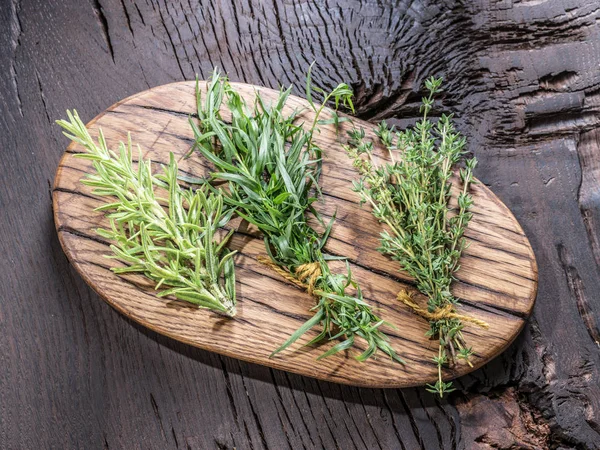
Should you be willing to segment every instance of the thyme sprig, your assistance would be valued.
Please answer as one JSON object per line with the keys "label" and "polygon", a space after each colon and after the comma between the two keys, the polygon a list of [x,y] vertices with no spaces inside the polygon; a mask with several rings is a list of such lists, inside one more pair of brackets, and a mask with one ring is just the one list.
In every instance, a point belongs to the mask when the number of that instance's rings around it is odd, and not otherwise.
{"label": "thyme sprig", "polygon": [[[323,249],[331,231],[334,218],[326,225],[313,205],[321,171],[322,149],[317,146],[312,139],[325,104],[331,101],[351,107],[352,90],[342,83],[329,93],[313,89],[309,74],[307,78],[307,98],[316,116],[308,129],[297,123],[299,110],[287,115],[282,112],[292,89],[281,90],[274,104],[267,104],[258,92],[252,105],[248,106],[227,80],[215,71],[207,85],[207,93],[203,99],[197,86],[197,106],[199,122],[189,119],[196,138],[194,147],[217,168],[211,175],[212,179],[228,181],[229,194],[225,199],[226,203],[236,208],[236,213],[263,232],[267,252],[274,268],[288,279],[305,288],[318,300],[312,310],[315,314],[272,354],[284,350],[310,329],[318,325],[322,331],[306,345],[323,341],[344,338],[319,357],[324,358],[354,346],[357,337],[367,341],[367,349],[355,358],[363,362],[379,349],[397,361],[401,360],[388,342],[388,337],[379,329],[385,322],[375,315],[363,298],[360,288],[353,278],[349,266],[345,274],[332,273],[326,260],[334,258],[325,254]],[[321,234],[306,222],[310,213],[325,227]],[[232,123],[225,122],[219,111],[225,104],[231,112]],[[322,93],[323,103],[319,105],[313,101],[312,91]],[[357,290],[354,296],[346,292],[349,286]]]}
{"label": "thyme sprig", "polygon": [[[373,158],[374,143],[365,141],[364,129],[351,130],[347,150],[361,176],[354,184],[354,190],[361,195],[361,203],[371,204],[373,215],[388,227],[381,235],[380,251],[400,263],[401,268],[416,280],[417,288],[428,297],[427,310],[420,314],[429,319],[430,328],[426,336],[439,338],[438,353],[434,360],[438,367],[438,382],[427,386],[429,390],[442,396],[455,388],[442,380],[442,367],[461,358],[470,364],[471,348],[466,344],[462,331],[465,321],[486,325],[486,323],[455,313],[458,300],[451,292],[450,287],[459,266],[460,255],[466,246],[463,234],[473,214],[469,211],[473,201],[468,188],[474,182],[473,171],[477,163],[476,158],[468,159],[458,173],[463,187],[457,197],[458,209],[453,216],[449,204],[453,168],[465,154],[465,139],[455,129],[450,116],[442,115],[435,125],[428,118],[435,94],[439,92],[442,80],[438,78],[430,78],[425,82],[429,95],[423,98],[421,109],[424,117],[412,128],[397,132],[382,122],[376,132],[381,143],[387,148],[391,162],[379,163]],[[419,308],[406,292],[401,292],[398,298],[418,312]]]}
{"label": "thyme sprig", "polygon": [[[156,175],[152,174],[151,159],[144,160],[139,145],[137,168],[134,167],[131,137],[126,145],[121,141],[118,152],[109,150],[101,129],[96,143],[75,111],[67,111],[69,121],[57,120],[68,138],[84,147],[88,151],[74,156],[91,160],[96,173],[87,175],[81,180],[83,184],[94,187],[94,195],[114,197],[95,210],[108,212],[111,229],[96,229],[99,235],[113,242],[110,247],[114,253],[108,258],[114,258],[126,263],[126,267],[115,267],[111,270],[118,274],[141,273],[156,283],[155,288],[169,287],[158,292],[158,296],[163,297],[170,295],[203,308],[207,308],[228,316],[235,316],[236,304],[234,264],[232,257],[235,253],[224,247],[232,234],[217,242],[217,229],[229,221],[233,211],[224,207],[223,196],[221,192],[208,192],[206,188],[194,190],[182,188],[177,182],[178,166],[171,152],[169,165],[163,168],[163,174]],[[162,193],[168,193],[168,198],[158,197]],[[169,205],[166,211],[160,203]]]}

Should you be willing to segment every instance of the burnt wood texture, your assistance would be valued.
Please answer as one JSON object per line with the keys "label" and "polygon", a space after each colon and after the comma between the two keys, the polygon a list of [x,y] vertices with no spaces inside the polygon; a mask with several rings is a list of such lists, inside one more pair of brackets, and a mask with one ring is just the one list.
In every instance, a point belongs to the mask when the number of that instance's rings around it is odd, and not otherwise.
{"label": "burnt wood texture", "polygon": [[[2,144],[0,258],[0,448],[26,448],[409,449],[568,448],[591,449],[600,448],[599,328],[600,290],[600,131],[600,4],[584,0],[510,1],[460,1],[192,2],[105,0],[44,2],[23,0],[0,3],[0,136]],[[354,84],[359,117],[374,122],[381,119],[403,125],[416,120],[423,79],[431,75],[444,76],[446,91],[433,113],[452,112],[481,164],[475,173],[515,214],[531,243],[538,261],[539,287],[535,309],[525,329],[509,349],[477,371],[457,380],[459,391],[440,401],[420,388],[392,389],[355,388],[304,377],[211,353],[164,337],[123,317],[99,299],[67,261],[53,224],[51,183],[67,142],[53,122],[74,106],[87,121],[121,99],[154,86],[209,76],[213,66],[220,66],[233,80],[272,88],[293,83],[301,94],[305,70],[316,59],[315,83],[330,87],[343,80]]]}
{"label": "burnt wood texture", "polygon": [[[60,241],[71,263],[96,292],[126,316],[158,332],[195,346],[222,354],[324,380],[365,387],[409,387],[436,383],[439,369],[432,359],[438,354],[437,342],[424,336],[430,325],[395,298],[400,291],[408,291],[419,304],[426,305],[427,299],[418,292],[409,278],[398,270],[398,264],[378,252],[380,225],[367,208],[360,208],[360,196],[352,191],[352,180],[357,177],[344,147],[353,126],[365,129],[368,138],[377,142],[372,124],[355,118],[339,125],[322,125],[312,141],[325,151],[320,181],[323,196],[314,206],[328,222],[336,214],[336,222],[325,248],[327,253],[346,256],[354,276],[377,315],[395,326],[386,328],[392,345],[408,363],[402,366],[384,354],[362,364],[351,357],[359,354],[356,349],[318,362],[317,357],[334,344],[302,348],[302,344],[318,336],[317,327],[289,350],[270,359],[269,355],[310,318],[315,299],[257,261],[257,257],[266,253],[262,236],[245,221],[231,222],[228,226],[236,231],[228,248],[240,252],[235,258],[237,269],[238,312],[232,320],[169,298],[158,298],[152,283],[142,276],[119,277],[109,270],[115,264],[104,257],[112,253],[107,242],[96,234],[95,229],[111,227],[103,213],[93,211],[111,199],[94,196],[94,189],[81,183],[83,174],[96,172],[90,161],[76,156],[86,151],[78,144],[71,144],[60,161],[53,187],[54,216]],[[465,235],[467,244],[453,290],[462,300],[459,312],[487,322],[489,329],[468,324],[463,333],[475,352],[470,365],[464,362],[448,369],[444,376],[452,378],[471,372],[496,356],[512,342],[522,328],[533,307],[537,285],[537,268],[531,247],[521,228],[505,205],[482,183],[472,185],[474,216]],[[154,164],[155,174],[169,161],[169,152],[173,153],[182,172],[199,177],[208,176],[211,166],[200,156],[187,158],[194,137],[189,121],[196,108],[195,82],[181,82],[164,85],[136,94],[113,105],[90,122],[87,127],[96,139],[101,128],[109,148],[115,149],[130,136]],[[249,106],[254,103],[257,91],[266,104],[276,103],[279,91],[238,83],[232,83]],[[306,100],[290,95],[283,114],[301,111],[298,123],[314,123],[315,114]],[[345,262],[339,261],[329,265],[345,274]],[[376,147],[374,156],[381,159],[388,156],[382,147]],[[205,81],[199,83],[202,98],[207,98]],[[220,112],[225,120],[232,120],[226,107]],[[367,349],[366,343],[356,340],[361,352]],[[324,110],[323,120],[331,119],[329,112]],[[456,191],[450,203],[456,208]]]}

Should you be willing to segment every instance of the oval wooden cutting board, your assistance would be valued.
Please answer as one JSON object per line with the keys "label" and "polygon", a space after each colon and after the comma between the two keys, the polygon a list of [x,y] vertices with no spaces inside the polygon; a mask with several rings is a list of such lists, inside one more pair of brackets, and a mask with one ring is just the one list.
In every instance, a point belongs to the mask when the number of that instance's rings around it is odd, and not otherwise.
{"label": "oval wooden cutting board", "polygon": [[[315,360],[331,343],[314,348],[300,346],[317,334],[313,330],[289,349],[270,359],[269,354],[308,318],[314,299],[256,261],[257,256],[265,253],[263,241],[255,230],[233,223],[236,230],[230,247],[240,250],[236,258],[238,301],[238,314],[232,321],[179,301],[155,296],[152,285],[140,275],[120,277],[108,270],[115,262],[102,256],[111,253],[107,243],[93,231],[108,224],[101,213],[93,210],[104,202],[78,181],[92,169],[89,160],[72,157],[83,149],[72,143],[65,152],[57,171],[53,193],[54,215],[60,241],[71,263],[91,287],[114,308],[135,321],[155,331],[191,345],[236,358],[312,377],[352,385],[372,387],[406,387],[435,382],[438,369],[431,359],[437,352],[437,341],[424,338],[429,324],[395,299],[400,288],[416,292],[410,278],[398,271],[398,265],[376,251],[381,228],[368,209],[358,207],[357,195],[351,191],[351,181],[356,175],[342,147],[349,125],[345,122],[337,136],[332,126],[323,126],[314,139],[326,152],[321,182],[324,196],[316,207],[327,218],[337,210],[337,219],[326,249],[329,253],[347,256],[366,298],[378,315],[396,326],[396,330],[386,329],[393,346],[408,363],[403,366],[382,355],[363,363],[355,361],[356,348],[321,361]],[[457,377],[479,367],[503,351],[519,333],[534,304],[537,286],[537,267],[531,247],[522,229],[507,207],[483,184],[473,185],[474,217],[465,233],[470,246],[464,253],[453,291],[462,301],[461,311],[489,322],[488,331],[469,324],[463,332],[474,350],[473,368],[463,363],[444,371],[445,379]],[[195,112],[194,82],[180,82],[151,89],[128,98],[107,109],[88,124],[93,137],[102,127],[109,145],[113,148],[131,132],[133,142],[141,145],[145,155],[158,164],[168,162],[169,150],[179,156],[180,169],[185,174],[200,176],[208,173],[209,165],[198,155],[183,160],[194,140],[187,118]],[[250,103],[258,90],[265,98],[275,98],[277,91],[233,83]],[[307,101],[292,96],[288,103],[290,108],[307,106]],[[374,125],[354,119],[356,125],[371,131]],[[306,111],[304,120],[312,123],[312,114]],[[332,263],[334,267],[344,270],[342,263]],[[425,303],[425,298],[416,294],[416,300]]]}

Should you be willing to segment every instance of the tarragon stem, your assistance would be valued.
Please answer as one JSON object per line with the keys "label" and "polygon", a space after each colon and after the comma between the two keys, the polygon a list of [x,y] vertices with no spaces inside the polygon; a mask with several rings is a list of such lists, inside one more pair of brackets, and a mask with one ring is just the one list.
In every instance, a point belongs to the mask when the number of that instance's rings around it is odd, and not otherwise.
{"label": "tarragon stem", "polygon": [[[190,119],[196,140],[194,148],[215,166],[211,178],[228,181],[229,193],[224,202],[237,208],[238,214],[263,232],[266,249],[274,268],[288,279],[294,277],[296,285],[304,286],[316,299],[312,317],[281,346],[274,353],[281,351],[289,346],[310,329],[318,325],[322,331],[308,344],[344,338],[320,357],[327,357],[354,346],[358,337],[366,341],[367,348],[355,358],[362,361],[370,357],[379,349],[397,361],[402,361],[390,345],[387,337],[380,329],[384,323],[364,300],[360,288],[353,279],[348,264],[346,274],[332,273],[327,262],[332,257],[325,254],[323,249],[333,225],[333,219],[327,225],[314,208],[323,152],[312,139],[324,106],[313,101],[312,92],[321,93],[325,103],[331,99],[337,106],[340,102],[351,107],[352,90],[345,84],[340,84],[329,94],[311,86],[310,71],[307,81],[307,99],[315,114],[312,124],[308,129],[297,123],[298,110],[286,116],[283,111],[291,89],[281,90],[277,99],[269,105],[258,93],[252,105],[247,105],[225,78],[215,71],[207,85],[207,91],[203,99],[197,85],[198,121]],[[325,232],[319,233],[307,223],[310,213],[325,227]],[[219,112],[222,106],[227,106],[231,113],[231,124],[224,121]],[[351,287],[357,291],[353,296],[346,291]]]}

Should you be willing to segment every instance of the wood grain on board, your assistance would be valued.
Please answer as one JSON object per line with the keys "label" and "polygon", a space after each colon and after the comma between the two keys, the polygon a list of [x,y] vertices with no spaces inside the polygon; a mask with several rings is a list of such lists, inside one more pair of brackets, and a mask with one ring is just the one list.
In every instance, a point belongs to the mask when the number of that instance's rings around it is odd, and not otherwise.
{"label": "wood grain on board", "polygon": [[[256,261],[257,256],[265,253],[263,241],[254,229],[237,230],[230,246],[240,252],[236,257],[238,298],[238,315],[230,320],[173,299],[156,297],[152,285],[140,275],[118,277],[109,270],[113,261],[103,257],[110,252],[107,242],[93,231],[108,224],[103,215],[93,210],[106,200],[93,196],[92,189],[79,183],[82,176],[93,171],[90,161],[73,156],[83,150],[79,145],[70,145],[61,161],[56,175],[53,194],[55,220],[61,243],[71,262],[89,285],[111,305],[131,319],[160,333],[195,346],[240,359],[308,376],[351,385],[373,387],[407,387],[433,382],[437,376],[437,368],[431,359],[437,352],[437,342],[424,337],[429,324],[395,299],[398,290],[409,289],[423,304],[427,300],[418,294],[411,279],[398,270],[398,265],[376,251],[380,226],[367,209],[358,205],[358,197],[351,189],[351,181],[356,175],[342,146],[351,125],[346,121],[338,134],[332,125],[322,126],[314,141],[325,150],[322,180],[323,198],[316,207],[327,218],[337,211],[337,219],[325,251],[348,257],[355,277],[376,313],[396,327],[385,329],[393,346],[408,363],[402,366],[381,354],[364,363],[355,361],[356,348],[321,361],[315,360],[331,343],[309,348],[300,345],[317,334],[314,329],[294,345],[274,358],[269,358],[270,353],[309,318],[314,299]],[[445,379],[453,378],[474,370],[499,354],[514,340],[531,312],[537,290],[537,269],[532,249],[519,224],[506,206],[485,185],[477,184],[472,187],[474,217],[465,234],[469,245],[463,256],[453,292],[462,299],[461,311],[488,322],[489,330],[468,325],[463,333],[474,349],[473,368],[462,362],[444,371]],[[194,139],[188,120],[195,107],[194,82],[181,82],[150,89],[116,103],[88,124],[93,137],[101,127],[110,147],[114,148],[130,131],[133,142],[140,145],[146,158],[151,158],[157,172],[172,151],[177,157],[181,171],[198,176],[207,174],[211,167],[198,155],[183,159]],[[257,90],[267,99],[275,99],[277,91],[233,83],[249,103]],[[291,96],[287,107],[303,109],[302,119],[310,123],[313,116],[303,99]],[[354,119],[354,125],[363,127],[373,136],[371,124]],[[331,264],[343,272],[343,262]],[[358,349],[365,349],[364,342],[359,342]]]}

